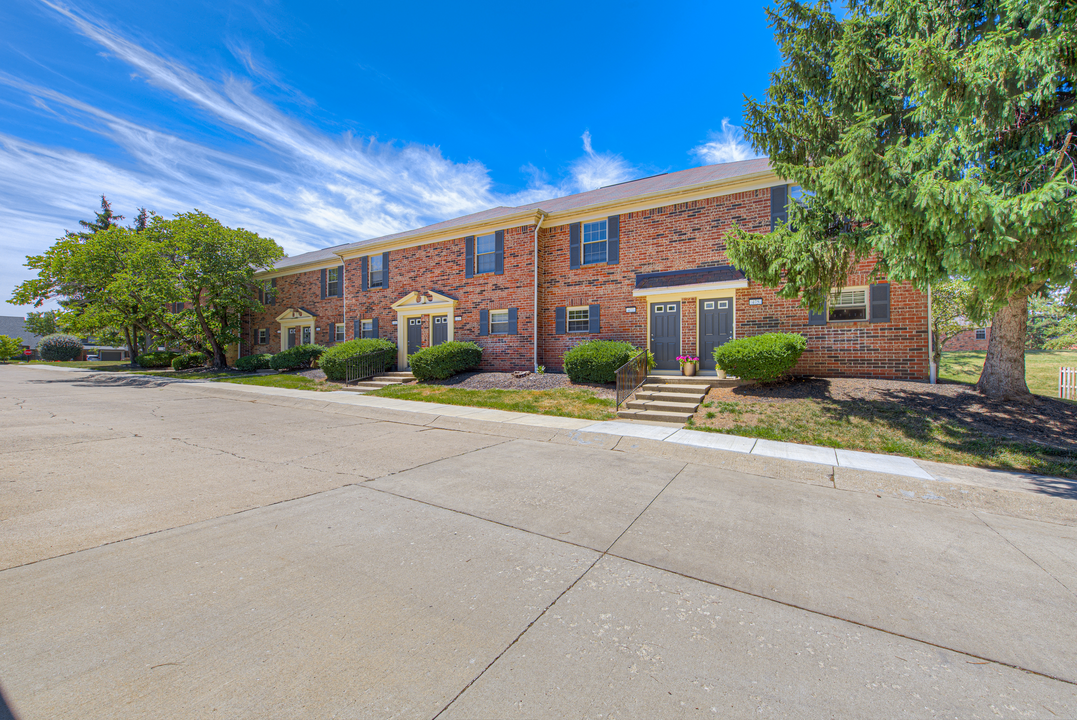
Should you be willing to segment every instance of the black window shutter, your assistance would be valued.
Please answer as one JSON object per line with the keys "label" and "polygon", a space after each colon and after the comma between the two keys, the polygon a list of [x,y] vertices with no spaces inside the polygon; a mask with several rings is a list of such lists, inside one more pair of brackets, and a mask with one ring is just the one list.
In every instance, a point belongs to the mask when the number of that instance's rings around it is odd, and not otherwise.
{"label": "black window shutter", "polygon": [[383,259],[382,266],[382,288],[386,290],[389,286],[389,252],[387,251],[382,254]]}
{"label": "black window shutter", "polygon": [[558,306],[555,311],[555,334],[561,335],[566,334],[566,306]]}
{"label": "black window shutter", "polygon": [[514,335],[518,334],[518,321],[517,308],[509,308],[508,312],[509,320],[509,326],[508,333]]}
{"label": "black window shutter", "polygon": [[579,269],[581,266],[581,223],[574,223],[570,225],[570,269]]}
{"label": "black window shutter", "polygon": [[814,325],[819,326],[827,324],[827,308],[825,302],[821,312],[817,313],[809,308],[808,326],[812,326]]}
{"label": "black window shutter", "polygon": [[870,304],[871,322],[890,322],[890,288],[888,283],[870,285]]}
{"label": "black window shutter", "polygon": [[485,336],[489,334],[489,311],[486,309],[481,309],[479,313],[479,323],[480,325],[478,335],[481,336]]}
{"label": "black window shutter", "polygon": [[362,323],[361,319],[357,319],[353,321],[353,339],[357,339],[361,338],[362,334]]}
{"label": "black window shutter", "polygon": [[619,215],[609,216],[607,223],[607,264],[619,264]]}
{"label": "black window shutter", "polygon": [[277,279],[275,278],[271,280],[271,287],[273,290],[270,304],[275,305],[277,302],[277,295],[276,291],[277,283]]}
{"label": "black window shutter", "polygon": [[504,273],[504,230],[497,230],[495,234],[495,274],[500,275]]}
{"label": "black window shutter", "polygon": [[320,274],[321,292],[321,298],[324,299],[327,297],[327,269],[322,269]]}
{"label": "black window shutter", "polygon": [[600,307],[597,303],[589,306],[589,312],[588,316],[589,320],[589,333],[600,333]]}
{"label": "black window shutter", "polygon": [[472,278],[474,274],[474,260],[475,240],[475,236],[467,236],[465,239],[465,278]]}
{"label": "black window shutter", "polygon": [[771,187],[771,231],[774,231],[776,225],[779,221],[784,222],[788,220],[788,186]]}
{"label": "black window shutter", "polygon": [[369,273],[368,270],[368,257],[364,255],[361,259],[361,268],[362,280],[361,287],[364,292],[368,290]]}
{"label": "black window shutter", "polygon": [[379,322],[377,317],[372,318],[372,337],[376,338],[380,337],[379,332]]}
{"label": "black window shutter", "polygon": [[338,266],[338,274],[337,297],[344,297],[344,265]]}

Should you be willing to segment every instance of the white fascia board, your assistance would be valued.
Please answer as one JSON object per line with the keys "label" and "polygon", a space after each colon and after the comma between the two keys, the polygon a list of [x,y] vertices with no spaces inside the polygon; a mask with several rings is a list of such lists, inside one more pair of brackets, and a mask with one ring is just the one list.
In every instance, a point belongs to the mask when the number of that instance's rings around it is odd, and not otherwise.
{"label": "white fascia board", "polygon": [[702,293],[730,289],[745,288],[750,285],[747,279],[738,280],[665,287],[637,289],[633,290],[633,297],[645,297],[661,295],[692,293]]}

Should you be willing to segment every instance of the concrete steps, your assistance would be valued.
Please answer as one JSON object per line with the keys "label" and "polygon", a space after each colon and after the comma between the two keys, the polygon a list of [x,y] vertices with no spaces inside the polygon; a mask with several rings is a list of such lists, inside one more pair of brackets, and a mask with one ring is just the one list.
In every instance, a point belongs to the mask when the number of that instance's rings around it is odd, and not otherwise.
{"label": "concrete steps", "polygon": [[660,376],[652,375],[622,407],[618,414],[621,419],[645,422],[683,425],[696,411],[711,387],[718,382],[717,378],[694,376]]}
{"label": "concrete steps", "polygon": [[342,389],[349,392],[366,393],[386,387],[403,384],[414,381],[415,377],[411,372],[403,371],[396,371],[392,372],[380,373],[372,378],[350,385],[345,385]]}

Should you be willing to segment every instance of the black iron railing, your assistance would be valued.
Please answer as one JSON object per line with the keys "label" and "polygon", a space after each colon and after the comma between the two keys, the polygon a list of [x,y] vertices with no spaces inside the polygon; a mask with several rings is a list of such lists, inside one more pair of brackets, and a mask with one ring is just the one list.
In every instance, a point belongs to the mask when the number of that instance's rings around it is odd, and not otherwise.
{"label": "black iron railing", "polygon": [[643,351],[616,370],[616,377],[617,409],[644,383],[647,377],[648,363],[648,353]]}
{"label": "black iron railing", "polygon": [[395,363],[395,350],[380,350],[355,356],[345,360],[345,383],[349,384],[368,379],[389,369]]}

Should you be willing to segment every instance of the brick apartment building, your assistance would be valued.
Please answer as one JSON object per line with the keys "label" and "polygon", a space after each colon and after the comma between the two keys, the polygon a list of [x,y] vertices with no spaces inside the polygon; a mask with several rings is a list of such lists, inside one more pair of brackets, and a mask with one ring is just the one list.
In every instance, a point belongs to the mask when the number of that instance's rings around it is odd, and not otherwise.
{"label": "brick apartment building", "polygon": [[962,331],[947,339],[943,344],[943,351],[986,351],[990,340],[991,328],[987,327],[973,328]]}
{"label": "brick apartment building", "polygon": [[357,337],[383,337],[397,343],[401,368],[415,350],[452,339],[475,341],[484,348],[483,370],[560,369],[565,350],[580,342],[595,339],[624,340],[654,350],[661,369],[677,369],[676,355],[699,355],[703,372],[714,370],[713,348],[734,338],[776,331],[804,334],[808,346],[794,373],[926,380],[929,372],[927,297],[907,284],[869,278],[874,262],[861,263],[822,314],[811,313],[730,266],[724,240],[733,222],[750,231],[766,232],[784,215],[791,188],[761,159],[701,167],[642,179],[519,207],[499,207],[410,231],[329,248],[288,258],[258,277],[267,292],[265,312],[247,317],[241,354],[272,352],[309,341],[327,345]]}

